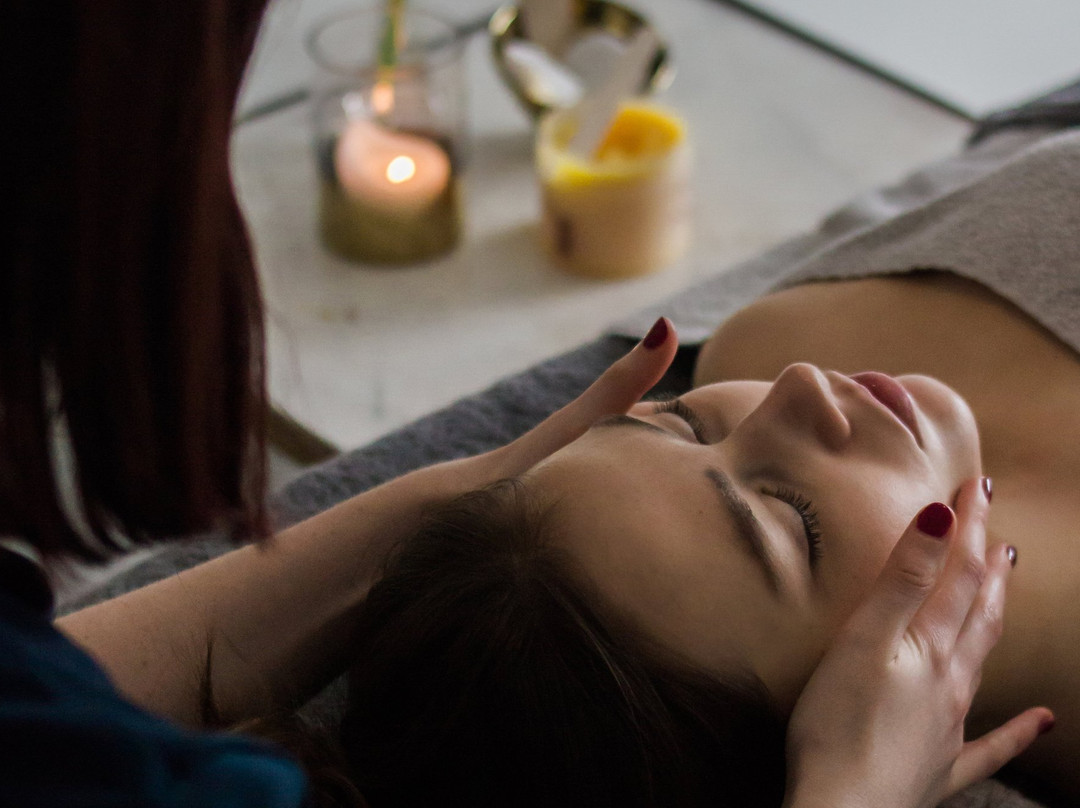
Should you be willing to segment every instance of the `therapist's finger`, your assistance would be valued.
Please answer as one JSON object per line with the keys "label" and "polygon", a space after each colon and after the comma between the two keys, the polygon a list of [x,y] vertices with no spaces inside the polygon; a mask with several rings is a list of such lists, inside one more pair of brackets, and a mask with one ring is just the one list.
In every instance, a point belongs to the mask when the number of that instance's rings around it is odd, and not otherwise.
{"label": "therapist's finger", "polygon": [[894,648],[909,629],[912,620],[935,588],[955,529],[955,516],[950,508],[942,503],[932,503],[922,509],[911,522],[894,548],[867,599],[856,611],[849,622],[848,628],[874,646]]}
{"label": "therapist's finger", "polygon": [[677,336],[669,319],[661,317],[647,335],[631,351],[611,365],[577,398],[550,416],[530,431],[502,449],[506,475],[519,474],[580,436],[598,420],[606,416],[625,413],[660,380],[672,362],[678,347]]}
{"label": "therapist's finger", "polygon": [[956,653],[958,660],[971,670],[979,668],[1003,632],[1006,594],[1006,582],[1016,560],[1015,549],[1000,544],[990,553],[987,576],[969,610],[957,640]]}
{"label": "therapist's finger", "polygon": [[956,501],[957,525],[954,538],[951,542],[948,557],[936,588],[912,622],[912,631],[931,642],[943,653],[948,653],[954,644],[987,577],[986,546],[985,534],[990,505],[989,484],[984,484],[985,477],[967,481],[961,486]]}
{"label": "therapist's finger", "polygon": [[946,797],[991,776],[1007,763],[1028,748],[1040,736],[1054,727],[1054,714],[1046,707],[1032,707],[1001,726],[976,739],[965,744],[951,772]]}

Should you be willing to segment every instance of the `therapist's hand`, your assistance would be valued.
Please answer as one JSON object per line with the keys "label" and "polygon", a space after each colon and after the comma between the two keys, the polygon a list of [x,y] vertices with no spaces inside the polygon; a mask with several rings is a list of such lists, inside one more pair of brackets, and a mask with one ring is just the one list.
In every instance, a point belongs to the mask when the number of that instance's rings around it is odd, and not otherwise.
{"label": "therapist's hand", "polygon": [[[381,573],[387,553],[400,541],[408,538],[418,529],[425,514],[463,494],[521,474],[585,433],[595,422],[607,416],[627,413],[663,376],[677,352],[677,335],[669,320],[661,317],[643,340],[601,374],[582,394],[513,442],[479,455],[443,462],[413,471],[354,497],[326,513],[340,510],[340,522],[351,526],[352,540],[360,556],[357,583],[361,588],[372,584]],[[318,525],[313,528],[322,533],[340,529],[334,524]]]}
{"label": "therapist's hand", "polygon": [[964,721],[980,681],[981,665],[1001,633],[1006,581],[1012,567],[1009,548],[1000,545],[986,551],[984,530],[990,503],[977,479],[964,484],[958,496],[955,513],[940,503],[929,505],[909,525],[865,603],[855,612],[823,659],[797,703],[789,726],[787,808],[929,808],[960,790],[987,777],[1029,746],[1054,720],[1047,708],[1032,708],[975,741],[964,742]]}
{"label": "therapist's hand", "polygon": [[659,318],[647,336],[628,353],[612,365],[578,397],[525,434],[507,445],[473,458],[457,461],[472,479],[461,490],[469,490],[506,478],[520,475],[545,458],[579,437],[597,421],[607,416],[625,413],[662,378],[676,354],[678,342],[674,328],[667,318]]}

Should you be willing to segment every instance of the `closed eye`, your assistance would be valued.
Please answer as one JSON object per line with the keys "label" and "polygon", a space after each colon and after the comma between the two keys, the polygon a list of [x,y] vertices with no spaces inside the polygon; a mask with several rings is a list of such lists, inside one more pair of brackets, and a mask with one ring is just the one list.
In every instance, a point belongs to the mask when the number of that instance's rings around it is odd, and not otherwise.
{"label": "closed eye", "polygon": [[676,398],[656,405],[653,415],[669,413],[681,418],[688,425],[697,441],[702,444],[710,444],[708,431],[702,419],[680,399]]}
{"label": "closed eye", "polygon": [[800,493],[786,486],[778,486],[777,488],[764,492],[792,506],[799,516],[803,526],[808,552],[809,565],[812,569],[816,567],[822,555],[822,536],[819,517],[813,502]]}

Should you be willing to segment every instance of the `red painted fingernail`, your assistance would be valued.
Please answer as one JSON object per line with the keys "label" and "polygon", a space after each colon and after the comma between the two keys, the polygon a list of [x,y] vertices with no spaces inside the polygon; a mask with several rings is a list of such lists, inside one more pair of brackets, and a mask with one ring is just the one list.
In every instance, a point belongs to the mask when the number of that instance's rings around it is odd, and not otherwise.
{"label": "red painted fingernail", "polygon": [[1015,547],[1011,545],[1007,547],[1007,555],[1011,566],[1016,567],[1018,555]]}
{"label": "red painted fingernail", "polygon": [[992,491],[993,487],[991,478],[985,475],[981,480],[981,484],[982,490],[988,503],[992,500]]}
{"label": "red painted fingernail", "polygon": [[1038,734],[1043,735],[1051,731],[1056,724],[1056,718],[1051,714],[1050,716],[1043,718],[1040,723],[1038,729]]}
{"label": "red painted fingernail", "polygon": [[942,503],[936,502],[925,507],[918,515],[917,526],[920,531],[936,538],[944,538],[952,525],[954,517],[950,508]]}
{"label": "red painted fingernail", "polygon": [[669,331],[667,320],[662,317],[657,320],[643,340],[643,344],[645,348],[650,350],[655,349],[662,345],[668,339]]}

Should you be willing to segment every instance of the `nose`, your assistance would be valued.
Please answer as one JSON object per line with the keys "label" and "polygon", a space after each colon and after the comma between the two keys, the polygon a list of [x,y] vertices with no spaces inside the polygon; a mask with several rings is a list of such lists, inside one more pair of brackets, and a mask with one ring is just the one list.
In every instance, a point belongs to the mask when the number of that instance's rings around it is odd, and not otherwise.
{"label": "nose", "polygon": [[851,433],[850,424],[837,405],[829,381],[823,372],[812,364],[798,363],[788,367],[779,375],[759,408],[768,412],[770,416],[798,431],[811,435],[831,451],[840,451],[848,441]]}

